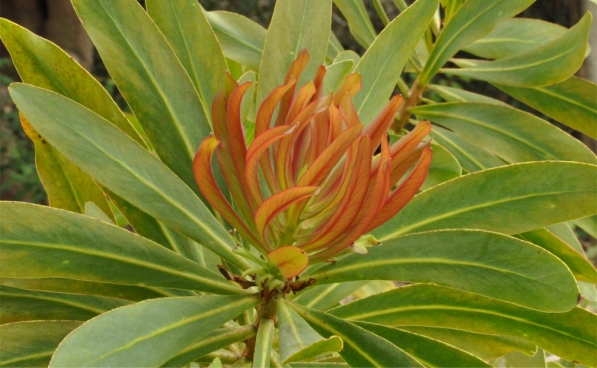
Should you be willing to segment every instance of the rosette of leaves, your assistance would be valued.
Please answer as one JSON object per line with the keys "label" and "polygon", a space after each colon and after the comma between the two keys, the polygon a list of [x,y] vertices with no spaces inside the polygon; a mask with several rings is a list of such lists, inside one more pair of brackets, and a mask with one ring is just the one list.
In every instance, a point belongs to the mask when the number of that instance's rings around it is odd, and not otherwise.
{"label": "rosette of leaves", "polygon": [[[595,235],[597,196],[595,155],[573,137],[544,120],[490,98],[432,83],[437,72],[481,80],[491,84],[557,121],[595,138],[595,85],[573,76],[586,57],[590,14],[569,29],[534,20],[513,17],[531,4],[533,0],[417,0],[411,5],[395,0],[401,13],[392,21],[377,7],[387,25],[376,35],[361,0],[334,0],[357,41],[367,49],[363,56],[342,48],[330,31],[332,0],[279,0],[267,31],[239,14],[203,11],[194,0],[147,0],[145,10],[135,1],[72,0],[74,6],[128,107],[122,111],[97,81],[57,46],[6,20],[0,20],[0,35],[25,83],[12,85],[9,90],[21,113],[23,128],[36,146],[36,166],[50,200],[50,207],[8,202],[0,202],[0,366],[286,366],[297,367],[348,366],[545,366],[546,355],[596,366],[596,315],[584,308],[597,280],[597,274],[572,234],[572,223]],[[429,119],[432,139],[425,138],[412,164],[434,150],[422,191],[391,218],[357,240],[347,237],[352,228],[318,243],[316,234],[240,231],[241,223],[251,227],[251,202],[241,203],[247,190],[270,199],[267,175],[259,165],[257,187],[234,187],[230,174],[238,167],[212,162],[210,181],[242,222],[222,212],[211,193],[195,185],[209,175],[192,162],[199,147],[218,149],[210,135],[244,140],[248,147],[265,131],[257,127],[259,109],[278,86],[288,85],[287,71],[304,48],[312,59],[293,81],[298,91],[315,79],[324,64],[321,95],[338,94],[349,74],[359,75],[363,84],[351,100],[355,118],[366,132],[399,86],[405,99],[387,122],[390,142],[362,137],[354,150],[337,159],[335,169],[364,152],[373,167],[376,157],[405,138],[420,119]],[[222,90],[231,92],[242,85],[244,97],[229,109],[245,127],[218,133],[211,104]],[[288,223],[290,208],[274,207],[273,225]],[[479,57],[473,60],[453,59],[460,49]],[[424,96],[431,90],[446,101],[437,104]],[[403,71],[417,74],[412,86],[404,82]],[[292,165],[290,175],[304,175],[302,168]],[[410,283],[397,289],[392,282]],[[366,195],[362,206],[372,206]]]}

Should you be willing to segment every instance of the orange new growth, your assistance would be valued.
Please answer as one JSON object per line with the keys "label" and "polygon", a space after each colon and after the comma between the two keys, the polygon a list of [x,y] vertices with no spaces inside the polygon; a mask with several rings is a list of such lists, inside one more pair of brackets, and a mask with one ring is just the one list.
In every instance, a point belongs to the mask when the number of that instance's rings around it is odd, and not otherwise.
{"label": "orange new growth", "polygon": [[[362,235],[381,225],[401,210],[416,193],[426,178],[432,154],[429,144],[421,142],[431,130],[431,123],[424,121],[390,147],[387,132],[402,101],[402,96],[395,96],[367,127],[360,121],[351,99],[361,88],[360,74],[349,75],[336,93],[325,94],[323,81],[326,71],[325,66],[320,66],[314,79],[299,88],[297,83],[309,59],[308,51],[302,50],[289,69],[283,85],[274,89],[258,108],[255,127],[255,138],[247,148],[241,118],[241,102],[251,82],[239,85],[230,78],[225,89],[216,96],[212,104],[213,133],[203,141],[195,156],[193,167],[198,187],[207,200],[243,238],[265,255],[282,246],[294,246],[306,251],[311,261],[326,260],[348,247]],[[217,185],[211,168],[213,153],[238,211],[233,208]]]}

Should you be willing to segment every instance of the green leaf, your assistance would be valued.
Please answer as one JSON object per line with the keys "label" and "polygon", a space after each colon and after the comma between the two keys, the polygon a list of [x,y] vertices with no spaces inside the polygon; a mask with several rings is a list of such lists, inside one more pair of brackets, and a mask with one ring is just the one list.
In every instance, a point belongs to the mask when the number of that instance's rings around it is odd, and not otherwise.
{"label": "green leaf", "polygon": [[352,99],[361,120],[366,124],[370,123],[388,101],[393,91],[403,69],[410,56],[432,20],[438,5],[438,0],[418,0],[405,11],[388,24],[367,50],[354,70],[362,75],[362,90]]}
{"label": "green leaf", "polygon": [[580,21],[561,36],[551,41],[522,53],[495,61],[475,63],[475,66],[457,69],[444,69],[444,72],[459,76],[482,80],[488,82],[517,87],[537,87],[550,85],[561,82],[573,76],[583,63],[592,21],[591,13],[587,13]]}
{"label": "green leaf", "polygon": [[345,78],[349,75],[353,68],[354,62],[349,59],[334,63],[326,68],[326,74],[324,78],[324,94],[327,94],[331,92],[336,92],[343,82]]}
{"label": "green leaf", "polygon": [[327,61],[330,63],[335,59],[340,52],[344,51],[344,49],[342,45],[334,33],[332,31],[330,32],[328,48],[326,56]]}
{"label": "green leaf", "polygon": [[274,337],[274,321],[271,319],[263,318],[260,322],[259,327],[256,338],[255,348],[253,362],[253,366],[257,367],[270,368],[270,363],[272,350],[272,346]]}
{"label": "green leaf", "polygon": [[575,250],[552,232],[547,229],[539,229],[519,234],[519,238],[533,243],[547,250],[563,261],[567,265],[578,280],[585,281],[593,283],[597,283],[597,269],[582,255]]}
{"label": "green leaf", "polygon": [[209,353],[228,346],[231,344],[245,340],[255,335],[256,331],[253,325],[248,325],[237,328],[223,328],[213,331],[201,338],[201,340],[194,344],[184,349],[179,352],[167,362],[162,365],[164,367],[183,367]]}
{"label": "green leaf", "polygon": [[291,64],[298,55],[302,48],[306,48],[310,54],[310,60],[301,77],[300,84],[313,78],[319,65],[324,63],[329,40],[329,36],[331,25],[332,0],[278,0],[269,27],[259,70],[259,82],[257,92],[257,104],[259,105],[273,89],[283,84],[285,75]]}
{"label": "green leaf", "polygon": [[363,281],[356,281],[354,282],[349,282],[337,283],[329,285],[313,286],[300,293],[293,301],[307,307],[324,311],[334,306],[347,297],[368,283]]}
{"label": "green leaf", "polygon": [[541,349],[537,349],[539,350],[532,356],[528,356],[517,352],[512,352],[505,355],[501,358],[497,359],[495,363],[501,367],[509,368],[522,367],[526,367],[545,368],[546,366],[545,352]]}
{"label": "green leaf", "polygon": [[104,296],[135,301],[170,296],[169,294],[159,289],[125,285],[120,285],[59,278],[10,278],[0,277],[0,285],[8,286],[15,288],[32,290],[58,292],[75,294]]}
{"label": "green leaf", "polygon": [[575,280],[566,266],[558,258],[536,246],[505,235],[473,230],[448,230],[409,235],[386,241],[380,246],[369,248],[367,255],[353,254],[339,259],[334,263],[311,272],[307,272],[303,277],[317,279],[316,284],[322,284],[361,280],[381,280],[432,283],[472,292],[539,310],[561,312],[569,310],[576,305],[578,293]]}
{"label": "green leaf", "polygon": [[340,354],[350,366],[361,367],[393,367],[397,366],[410,367],[421,367],[421,364],[404,351],[385,339],[374,334],[354,324],[342,319],[329,314],[305,307],[298,304],[282,300],[283,303],[287,303],[320,334],[325,337],[329,337],[333,335],[340,337],[345,344]]}
{"label": "green leaf", "polygon": [[146,4],[147,12],[163,34],[193,82],[196,89],[199,94],[207,118],[211,119],[211,104],[216,94],[224,87],[227,67],[224,55],[216,37],[198,2],[194,0],[148,0]]}
{"label": "green leaf", "polygon": [[[217,221],[196,195],[171,171],[154,156],[122,133],[115,127],[83,107],[55,93],[27,85],[13,84],[10,88],[11,95],[20,110],[29,120],[33,126],[70,160],[107,188],[143,211],[183,234],[207,247],[224,258],[242,267],[244,263],[237,258],[231,250],[235,245],[227,232]],[[63,111],[70,111],[67,116]],[[192,171],[190,165],[187,170]]]}
{"label": "green leaf", "polygon": [[225,11],[213,11],[204,13],[210,23],[227,58],[242,64],[253,70],[259,70],[259,66],[267,32],[265,28],[250,19],[239,14]]}
{"label": "green leaf", "polygon": [[84,295],[79,295],[28,290],[19,289],[6,286],[0,286],[0,324],[26,321],[41,320],[87,320],[112,309],[129,304],[131,301],[119,299]]}
{"label": "green leaf", "polygon": [[124,115],[109,94],[93,76],[76,62],[73,58],[55,44],[6,19],[0,19],[0,35],[23,82],[56,92],[85,106],[113,124],[139,143],[143,145],[143,140]]}
{"label": "green leaf", "polygon": [[375,39],[377,35],[376,31],[374,29],[364,4],[362,0],[334,0],[334,3],[347,21],[350,32],[358,43],[365,48],[368,48]]}
{"label": "green leaf", "polygon": [[375,324],[363,322],[358,322],[357,325],[366,329],[402,348],[426,367],[492,367],[482,360],[464,351],[439,341],[407,331]]}
{"label": "green leaf", "polygon": [[540,46],[561,36],[566,32],[566,28],[556,24],[536,19],[518,18],[512,18],[499,23],[491,33],[467,46],[463,50],[482,58],[493,59],[499,59],[511,56],[528,51],[530,49]]}
{"label": "green leaf", "polygon": [[469,172],[474,172],[485,169],[504,165],[504,162],[493,154],[487,151],[478,145],[473,143],[450,131],[437,126],[433,126],[431,134],[432,138],[453,154],[457,158],[463,169]]}
{"label": "green leaf", "polygon": [[454,329],[432,327],[410,326],[400,326],[401,329],[409,331],[441,341],[466,351],[485,360],[494,359],[512,351],[519,351],[527,355],[534,354],[537,349],[535,345],[523,339],[509,336],[491,335],[476,333]]}
{"label": "green leaf", "polygon": [[107,194],[116,204],[118,208],[133,228],[136,233],[165,247],[189,259],[214,272],[219,273],[216,265],[221,263],[220,258],[208,249],[198,244],[170,228],[162,222],[147,214],[115,194],[106,189]]}
{"label": "green leaf", "polygon": [[190,169],[195,152],[202,139],[210,133],[209,119],[202,107],[201,101],[190,78],[163,35],[136,0],[109,2],[99,1],[73,0],[72,3],[88,34],[94,43],[108,71],[145,131],[161,160],[181,178],[187,185],[198,193],[192,172]]}
{"label": "green leaf", "polygon": [[588,216],[590,217],[586,217],[574,220],[573,222],[587,233],[595,238],[597,238],[597,216]]}
{"label": "green leaf", "polygon": [[418,195],[402,210],[393,218],[372,232],[382,242],[408,233],[439,229],[462,228],[481,229],[508,234],[515,234],[578,218],[595,214],[597,210],[597,189],[593,180],[597,175],[597,166],[586,164],[567,162],[533,162],[500,167],[466,175],[430,189]]}
{"label": "green leaf", "polygon": [[583,143],[551,124],[526,112],[507,106],[461,102],[421,106],[410,110],[419,118],[427,119],[441,126],[449,129],[472,142],[483,142],[483,146],[496,155],[512,163],[529,161],[552,160],[574,161],[597,164],[597,157]]}
{"label": "green leaf", "polygon": [[412,285],[374,296],[339,307],[328,312],[338,317],[398,327],[405,326],[423,326],[447,328],[488,334],[505,335],[523,338],[562,358],[574,360],[584,364],[593,365],[597,364],[597,356],[593,353],[597,347],[597,331],[593,328],[597,323],[597,315],[577,307],[565,313],[544,313],[469,293],[432,285]]}
{"label": "green leaf", "polygon": [[361,58],[359,54],[352,50],[347,50],[340,52],[337,56],[334,61],[334,63],[339,63],[346,60],[352,60],[353,62],[353,69],[358,64]]}
{"label": "green leaf", "polygon": [[489,104],[495,104],[499,105],[508,106],[507,104],[499,100],[479,94],[475,93],[459,88],[437,85],[428,85],[427,88],[438,93],[445,101],[450,102],[475,102]]}
{"label": "green leaf", "polygon": [[433,155],[432,161],[428,171],[427,177],[420,190],[424,190],[449,180],[459,177],[462,172],[462,168],[456,158],[446,149],[440,145],[432,143]]}
{"label": "green leaf", "polygon": [[21,123],[24,130],[27,135],[33,142],[35,146],[35,161],[38,174],[48,195],[49,203],[52,207],[59,208],[74,212],[81,213],[85,213],[85,203],[90,202],[98,205],[104,213],[108,213],[112,217],[112,212],[103,192],[90,176],[85,173],[71,162],[63,155],[51,145],[31,126],[24,116],[21,116]]}
{"label": "green leaf", "polygon": [[571,77],[565,81],[554,85],[542,87],[530,88],[519,88],[502,85],[496,86],[518,100],[558,121],[593,138],[597,138],[597,107],[593,97],[597,95],[597,85],[589,81],[575,77]]}
{"label": "green leaf", "polygon": [[225,294],[234,294],[243,293],[242,289],[226,281],[220,276],[152,242],[126,230],[80,215],[47,207],[15,202],[1,202],[0,207],[0,242],[2,253],[2,261],[0,265],[0,276],[20,278],[25,277],[47,277],[70,278],[79,280],[129,285],[174,288],[206,291]]}
{"label": "green leaf", "polygon": [[168,298],[150,300],[114,310],[89,321],[71,333],[60,345],[52,359],[50,367],[74,366],[79,367],[102,366],[122,367],[145,366],[161,366],[182,350],[199,341],[202,337],[249,308],[257,305],[261,300],[252,296],[206,296],[202,297]]}
{"label": "green leaf", "polygon": [[94,203],[90,201],[89,201],[85,203],[84,208],[84,215],[91,217],[104,222],[110,224],[114,225],[115,224],[111,218],[107,215]]}
{"label": "green leaf", "polygon": [[278,319],[278,327],[279,331],[278,336],[278,340],[280,347],[280,356],[283,364],[314,358],[319,355],[340,351],[343,347],[343,341],[337,336],[332,336],[328,339],[325,339],[316,332],[293,310],[285,303],[277,302]]}
{"label": "green leaf", "polygon": [[75,321],[28,321],[30,322],[13,323],[0,326],[0,338],[3,342],[0,345],[0,367],[47,367],[56,348],[59,344],[71,331],[79,326],[83,322]]}
{"label": "green leaf", "polygon": [[501,22],[512,17],[525,9],[535,1],[533,0],[498,0],[494,1],[478,0],[467,0],[458,10],[445,26],[437,40],[425,65],[419,77],[419,84],[426,85],[442,66],[460,50],[474,41],[487,35]]}

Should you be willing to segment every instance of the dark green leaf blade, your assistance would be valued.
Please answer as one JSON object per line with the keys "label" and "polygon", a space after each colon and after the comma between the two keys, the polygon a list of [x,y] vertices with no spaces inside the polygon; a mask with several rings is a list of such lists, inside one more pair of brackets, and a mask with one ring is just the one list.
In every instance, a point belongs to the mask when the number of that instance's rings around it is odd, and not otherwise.
{"label": "dark green leaf blade", "polygon": [[102,366],[121,367],[144,366],[160,366],[172,358],[179,352],[201,339],[205,335],[241,313],[245,310],[258,304],[260,299],[250,296],[206,296],[202,297],[168,298],[146,301],[111,311],[84,324],[73,332],[62,342],[52,358],[50,367],[74,366],[79,367]]}
{"label": "dark green leaf blade", "polygon": [[476,40],[483,37],[491,32],[500,22],[512,17],[527,8],[535,0],[497,0],[493,1],[479,0],[467,0],[445,26],[437,40],[425,65],[419,77],[419,81],[421,85],[427,85],[431,79],[443,65],[461,49]]}
{"label": "dark green leaf blade", "polygon": [[282,300],[283,303],[287,303],[320,334],[325,337],[329,337],[335,335],[341,338],[344,343],[344,347],[340,354],[349,365],[359,367],[389,367],[394,366],[417,367],[423,366],[418,362],[405,352],[388,341],[354,324],[326,313],[305,307],[298,304]]}
{"label": "dark green leaf blade", "polygon": [[62,340],[65,337],[73,330],[79,326],[83,322],[77,321],[31,321],[29,322],[14,323],[0,326],[0,338],[3,342],[0,345],[0,367],[47,367],[56,348]]}
{"label": "dark green leaf blade", "polygon": [[577,307],[565,313],[546,313],[524,308],[478,295],[437,286],[420,284],[404,287],[345,305],[327,312],[339,317],[391,326],[423,326],[449,328],[482,333],[520,337],[529,341],[560,357],[590,365],[597,365],[597,357],[594,353],[597,346],[597,331],[594,327],[597,323],[597,315]]}
{"label": "dark green leaf blade", "polygon": [[593,183],[597,173],[597,166],[586,164],[567,162],[534,162],[499,167],[466,175],[430,189],[418,195],[396,216],[372,232],[382,242],[404,234],[436,229],[461,228],[483,229],[508,234],[515,234],[578,218],[595,214],[597,210],[597,188]]}
{"label": "dark green leaf blade", "polygon": [[322,284],[361,280],[382,280],[433,283],[471,292],[506,301],[534,309],[555,312],[564,312],[576,306],[578,291],[574,278],[563,262],[551,254],[532,244],[502,234],[470,230],[446,230],[409,235],[386,241],[380,246],[370,248],[366,255],[355,254],[346,256],[329,265],[304,275],[304,277],[317,279],[316,284]]}
{"label": "dark green leaf blade", "polygon": [[362,322],[357,322],[356,324],[384,338],[403,349],[427,367],[492,367],[488,363],[464,351],[439,341],[420,335],[406,331],[377,324]]}
{"label": "dark green leaf blade", "polygon": [[585,56],[588,39],[592,22],[592,15],[588,12],[577,24],[561,36],[545,44],[520,54],[489,62],[482,62],[474,66],[457,69],[445,69],[444,71],[456,75],[482,80],[487,82],[517,87],[538,87],[550,85],[564,81],[573,76],[583,63]]}
{"label": "dark green leaf blade", "polygon": [[0,277],[55,277],[129,285],[173,288],[210,291],[215,293],[230,294],[243,293],[242,289],[224,280],[221,276],[207,270],[197,264],[127,230],[80,215],[52,208],[16,202],[1,202],[0,207],[0,243],[2,254],[0,265]]}
{"label": "dark green leaf blade", "polygon": [[[163,222],[172,228],[207,247],[224,258],[243,268],[243,264],[231,250],[235,245],[229,235],[195,194],[169,169],[154,156],[112,125],[84,107],[53,92],[23,84],[14,84],[9,89],[12,97],[20,110],[43,136],[70,160],[104,186],[148,214]],[[63,111],[70,111],[67,116]],[[187,170],[192,171],[190,165]]]}
{"label": "dark green leaf blade", "polygon": [[191,188],[196,188],[192,172],[190,169],[193,157],[202,139],[210,133],[209,119],[202,107],[200,99],[189,76],[160,31],[140,5],[134,0],[117,1],[116,2],[73,0],[73,5],[85,28],[97,49],[108,71],[145,131],[162,161]]}
{"label": "dark green leaf blade", "polygon": [[0,286],[0,324],[28,321],[43,320],[65,320],[69,319],[82,321],[87,320],[112,309],[126,305],[131,303],[131,301],[121,299],[83,295],[39,291],[19,289],[6,286]]}
{"label": "dark green leaf blade", "polygon": [[389,24],[375,40],[356,66],[355,71],[362,75],[362,89],[352,100],[361,120],[368,125],[387,102],[393,91],[403,69],[409,57],[426,30],[434,15],[438,5],[438,0],[418,0]]}

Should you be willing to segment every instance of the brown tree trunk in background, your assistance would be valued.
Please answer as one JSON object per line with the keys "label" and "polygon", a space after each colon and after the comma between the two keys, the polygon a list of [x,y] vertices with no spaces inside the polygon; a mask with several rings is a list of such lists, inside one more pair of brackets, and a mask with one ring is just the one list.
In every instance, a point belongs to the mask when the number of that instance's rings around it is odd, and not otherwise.
{"label": "brown tree trunk in background", "polygon": [[[69,0],[0,0],[0,15],[17,23],[37,34],[55,43],[67,52],[85,68],[89,70],[92,68],[94,48],[92,43],[81,24]],[[1,56],[7,56],[3,48]]]}

